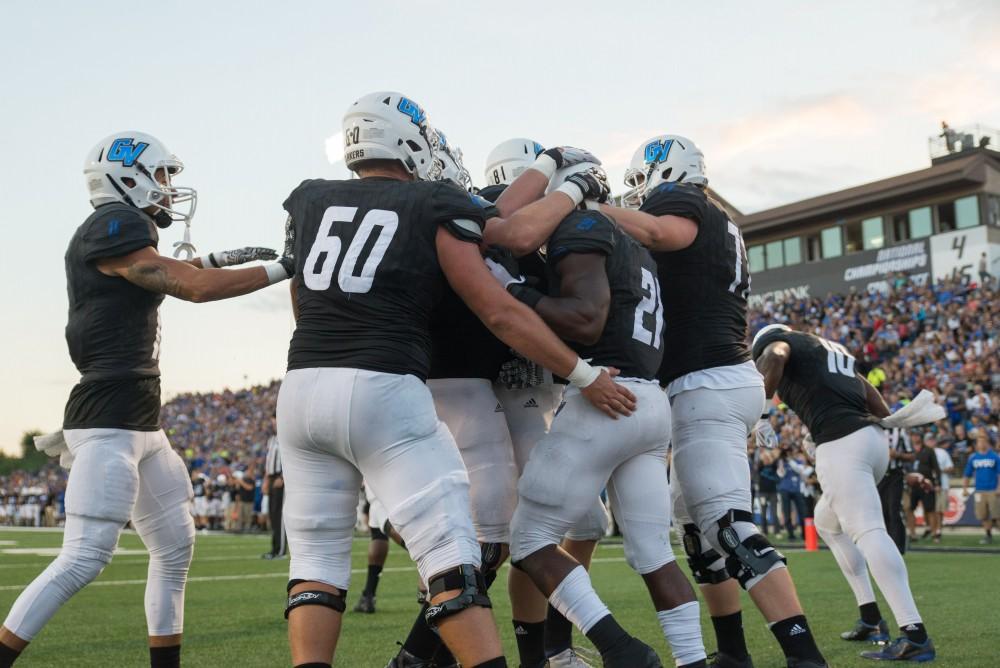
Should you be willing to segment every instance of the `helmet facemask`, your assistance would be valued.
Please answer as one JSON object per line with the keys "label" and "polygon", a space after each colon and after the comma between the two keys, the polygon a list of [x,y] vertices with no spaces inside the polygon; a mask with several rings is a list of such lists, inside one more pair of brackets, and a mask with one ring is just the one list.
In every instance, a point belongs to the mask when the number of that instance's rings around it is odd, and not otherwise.
{"label": "helmet facemask", "polygon": [[447,180],[452,182],[467,191],[471,191],[473,186],[471,176],[462,161],[463,154],[459,147],[450,145],[443,133],[435,129],[431,128],[430,132],[431,144],[434,148],[433,161],[427,176],[428,180]]}

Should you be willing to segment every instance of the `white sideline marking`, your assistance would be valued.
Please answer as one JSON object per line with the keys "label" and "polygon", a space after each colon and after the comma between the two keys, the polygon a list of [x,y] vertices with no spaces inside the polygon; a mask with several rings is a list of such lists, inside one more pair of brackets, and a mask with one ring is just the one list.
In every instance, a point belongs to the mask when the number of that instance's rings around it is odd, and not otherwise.
{"label": "white sideline marking", "polygon": [[[50,556],[55,557],[60,553],[62,547],[38,547],[36,548],[7,548],[0,550],[3,554],[18,555]],[[133,549],[117,548],[114,553],[116,555],[135,556],[148,554],[145,549]]]}

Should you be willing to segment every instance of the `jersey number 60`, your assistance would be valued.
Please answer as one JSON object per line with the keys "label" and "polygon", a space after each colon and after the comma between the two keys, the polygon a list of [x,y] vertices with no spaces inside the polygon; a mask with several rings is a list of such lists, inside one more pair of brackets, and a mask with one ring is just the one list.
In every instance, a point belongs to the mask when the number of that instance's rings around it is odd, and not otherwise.
{"label": "jersey number 60", "polygon": [[[344,257],[338,276],[338,285],[343,292],[354,293],[366,293],[371,290],[377,269],[385,254],[398,226],[398,215],[393,211],[373,209],[366,213],[355,233]],[[329,234],[334,222],[354,222],[358,207],[331,206],[327,208],[320,223],[316,238],[309,252],[303,270],[303,279],[306,286],[313,291],[325,291],[330,287],[333,273],[340,255],[343,242],[339,236]],[[364,251],[368,254],[363,260],[360,274],[354,274]],[[372,244],[370,240],[377,227],[377,237]]]}

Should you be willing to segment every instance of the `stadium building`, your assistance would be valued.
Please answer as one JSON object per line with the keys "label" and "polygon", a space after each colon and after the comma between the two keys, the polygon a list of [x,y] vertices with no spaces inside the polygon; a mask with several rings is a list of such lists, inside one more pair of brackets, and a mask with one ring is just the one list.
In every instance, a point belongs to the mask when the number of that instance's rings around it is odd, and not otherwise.
{"label": "stadium building", "polygon": [[958,132],[945,126],[942,135],[929,140],[931,167],[747,215],[734,216],[745,240],[752,279],[751,307],[788,298],[818,297],[855,290],[886,290],[901,273],[916,281],[938,280],[955,275],[978,281],[983,252],[986,256],[986,270],[995,278],[1000,272],[1000,133],[979,127]]}

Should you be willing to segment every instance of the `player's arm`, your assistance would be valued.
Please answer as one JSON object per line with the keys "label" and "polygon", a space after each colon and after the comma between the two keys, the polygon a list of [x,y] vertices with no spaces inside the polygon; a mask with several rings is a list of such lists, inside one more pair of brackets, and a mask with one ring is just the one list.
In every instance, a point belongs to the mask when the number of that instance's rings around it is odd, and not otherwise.
{"label": "player's arm", "polygon": [[558,169],[586,162],[600,165],[600,160],[587,151],[570,147],[555,147],[547,150],[538,155],[534,163],[513,181],[510,186],[503,191],[495,204],[502,218],[510,217],[515,211],[534,202],[543,196],[553,176]]}
{"label": "player's arm", "polygon": [[784,372],[786,364],[790,358],[791,350],[788,343],[781,341],[777,341],[767,346],[757,359],[756,366],[764,378],[766,398],[771,399],[776,391]]}
{"label": "player's arm", "polygon": [[297,292],[301,280],[299,276],[297,275],[290,280],[289,285],[290,297],[293,317],[295,322],[297,323],[299,318],[299,307],[297,299]]}
{"label": "player's arm", "polygon": [[243,247],[231,250],[213,252],[203,256],[183,261],[197,268],[220,268],[239,265],[255,261],[270,261],[278,259],[278,255],[275,250],[264,247]]}
{"label": "player's arm", "polygon": [[121,277],[138,286],[150,291],[172,296],[187,301],[198,303],[223,299],[247,294],[289,277],[286,268],[278,263],[270,265],[231,270],[213,269],[200,269],[186,262],[162,256],[151,246],[147,246],[122,256],[100,259],[95,262],[98,270],[107,275]]}
{"label": "player's arm", "polygon": [[589,384],[581,378],[581,373],[591,376],[592,370],[550,330],[533,310],[513,297],[493,278],[474,244],[458,239],[442,227],[437,231],[436,244],[440,265],[448,281],[457,294],[496,336],[519,353],[578,385],[584,395],[598,408],[613,418],[617,414],[630,415],[635,406],[635,397],[629,390],[614,383],[607,371],[601,370]]}
{"label": "player's arm", "polygon": [[676,251],[689,247],[698,235],[698,226],[695,221],[676,215],[663,215],[657,216],[636,210],[602,204],[601,211],[612,218],[631,236],[648,249],[655,251]]}
{"label": "player's arm", "polygon": [[544,296],[534,305],[534,309],[551,328],[562,338],[588,345],[596,344],[605,328],[610,306],[610,288],[605,267],[606,256],[596,253],[569,254],[557,264],[556,271],[560,278],[560,297]]}
{"label": "player's arm", "polygon": [[881,394],[866,378],[859,373],[855,374],[864,386],[867,409],[874,417],[883,418],[889,416],[891,411]]}

